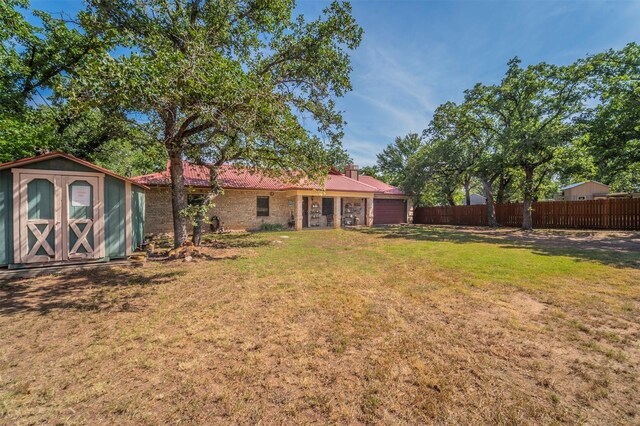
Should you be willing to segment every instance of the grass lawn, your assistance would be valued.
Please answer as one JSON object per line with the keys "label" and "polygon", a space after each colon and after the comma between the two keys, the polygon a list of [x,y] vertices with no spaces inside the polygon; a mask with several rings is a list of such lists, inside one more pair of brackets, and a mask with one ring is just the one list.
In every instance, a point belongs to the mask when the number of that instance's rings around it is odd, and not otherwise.
{"label": "grass lawn", "polygon": [[219,236],[213,260],[193,262],[149,262],[139,268],[103,268],[71,274],[0,284],[0,424],[60,423],[75,424],[237,423],[294,424],[308,423],[569,424],[640,424],[640,253],[608,244],[619,237],[599,237],[605,248],[595,247],[552,233],[486,232],[427,226],[344,231],[281,232]]}

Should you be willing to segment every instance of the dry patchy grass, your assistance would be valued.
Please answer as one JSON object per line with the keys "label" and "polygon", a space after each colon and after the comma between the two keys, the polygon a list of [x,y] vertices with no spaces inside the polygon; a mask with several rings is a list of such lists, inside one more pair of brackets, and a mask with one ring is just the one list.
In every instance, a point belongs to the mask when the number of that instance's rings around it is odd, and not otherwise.
{"label": "dry patchy grass", "polygon": [[639,376],[640,274],[638,253],[586,247],[547,245],[528,236],[479,233],[450,228],[411,227],[350,231],[313,231],[297,233],[266,233],[221,237],[233,255],[195,263],[153,262],[136,269],[115,268],[0,284],[0,422],[15,424],[55,423],[76,424],[236,423],[531,424],[624,424],[640,422]]}

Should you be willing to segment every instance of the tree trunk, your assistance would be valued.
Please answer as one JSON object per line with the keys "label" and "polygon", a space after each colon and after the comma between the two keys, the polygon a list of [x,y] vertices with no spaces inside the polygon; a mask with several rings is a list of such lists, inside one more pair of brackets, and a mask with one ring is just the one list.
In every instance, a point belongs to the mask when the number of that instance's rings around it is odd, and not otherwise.
{"label": "tree trunk", "polygon": [[499,179],[497,195],[496,200],[497,203],[500,204],[504,203],[505,194],[507,185],[509,184],[510,180],[509,178],[500,175]]}
{"label": "tree trunk", "polygon": [[217,177],[217,167],[210,167],[210,190],[204,198],[202,199],[200,207],[195,219],[195,224],[193,232],[192,241],[196,247],[201,244],[202,235],[204,231],[204,211],[203,207],[210,205],[215,198],[222,192]]}
{"label": "tree trunk", "polygon": [[525,177],[524,197],[523,204],[523,217],[522,230],[532,230],[532,203],[534,192],[534,181],[533,183],[534,170],[529,167],[524,167]]}
{"label": "tree trunk", "polygon": [[172,208],[174,235],[174,249],[183,245],[187,237],[187,218],[180,213],[185,210],[187,201],[186,199],[184,181],[181,140],[175,136],[176,124],[177,108],[173,106],[166,106],[168,107],[160,112],[164,127],[164,142],[169,159],[169,168],[171,179],[171,190]]}
{"label": "tree trunk", "polygon": [[455,206],[455,201],[453,197],[453,193],[451,192],[446,194],[447,200],[450,206]]}
{"label": "tree trunk", "polygon": [[505,187],[499,186],[496,197],[496,203],[499,204],[503,204],[504,202]]}
{"label": "tree trunk", "polygon": [[470,184],[471,186],[470,180],[466,180],[464,183],[465,201],[465,202],[467,206],[471,205],[470,192]]}
{"label": "tree trunk", "polygon": [[196,218],[196,223],[193,229],[192,241],[195,246],[199,246],[201,244],[201,240],[203,232],[204,224],[204,216],[202,212],[198,212]]}
{"label": "tree trunk", "polygon": [[179,149],[175,147],[169,148],[170,169],[172,196],[172,208],[174,231],[174,249],[183,245],[187,237],[187,227],[186,229],[187,219],[181,213],[186,207],[186,201],[183,170],[182,157]]}
{"label": "tree trunk", "polygon": [[485,197],[486,197],[486,204],[488,224],[491,227],[495,227],[499,226],[496,217],[496,211],[493,196],[492,186],[490,182],[486,179],[482,179],[482,183]]}

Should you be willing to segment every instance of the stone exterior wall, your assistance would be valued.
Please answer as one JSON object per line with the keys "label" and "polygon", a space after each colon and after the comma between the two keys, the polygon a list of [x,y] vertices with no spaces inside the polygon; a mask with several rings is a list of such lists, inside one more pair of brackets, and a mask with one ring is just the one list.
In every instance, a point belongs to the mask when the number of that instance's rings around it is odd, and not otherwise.
{"label": "stone exterior wall", "polygon": [[[224,194],[215,199],[215,205],[209,212],[209,217],[218,216],[226,230],[254,230],[259,229],[262,223],[286,225],[294,211],[293,198],[287,198],[284,192],[259,191],[251,190],[226,190]],[[170,188],[153,188],[147,191],[145,201],[146,206],[145,233],[173,233],[173,225],[171,195]],[[269,216],[257,217],[257,196],[269,196]]]}
{"label": "stone exterior wall", "polygon": [[170,188],[152,188],[145,192],[145,219],[144,234],[155,233],[173,233],[173,222],[172,211],[171,192]]}
{"label": "stone exterior wall", "polygon": [[[222,222],[224,229],[229,230],[243,229],[250,230],[258,230],[263,223],[274,224],[278,224],[288,227],[287,223],[293,214],[294,208],[293,204],[294,198],[287,198],[284,192],[257,191],[255,190],[225,190],[224,195],[220,196],[215,199],[215,206],[209,212],[210,217],[214,215],[218,216]],[[269,216],[257,216],[257,196],[269,196]],[[291,206],[288,205],[291,200]]]}
{"label": "stone exterior wall", "polygon": [[[226,230],[258,230],[262,223],[287,225],[295,210],[295,197],[286,197],[285,192],[253,190],[226,190],[224,194],[216,198],[215,205],[210,211],[208,217],[218,216]],[[145,199],[146,207],[145,233],[173,233],[171,196],[170,188],[164,187],[162,188],[153,188],[147,191]],[[347,197],[342,197],[341,203],[343,210],[348,202],[354,205],[359,204],[358,225],[365,225],[365,202],[363,198]],[[257,196],[270,196],[269,211],[270,215],[266,217],[257,217]],[[413,209],[412,202],[408,199],[408,222],[412,223]],[[318,196],[314,197],[309,196],[309,211],[314,200],[322,206],[322,197]],[[320,225],[323,227],[327,226],[327,218],[323,214]]]}

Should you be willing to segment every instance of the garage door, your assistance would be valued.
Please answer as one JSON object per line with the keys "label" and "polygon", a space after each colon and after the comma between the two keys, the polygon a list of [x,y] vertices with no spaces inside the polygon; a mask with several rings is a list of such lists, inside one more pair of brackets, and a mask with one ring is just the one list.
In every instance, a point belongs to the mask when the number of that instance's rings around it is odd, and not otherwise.
{"label": "garage door", "polygon": [[406,222],[406,204],[404,200],[392,199],[374,199],[374,225],[383,224],[397,224]]}

